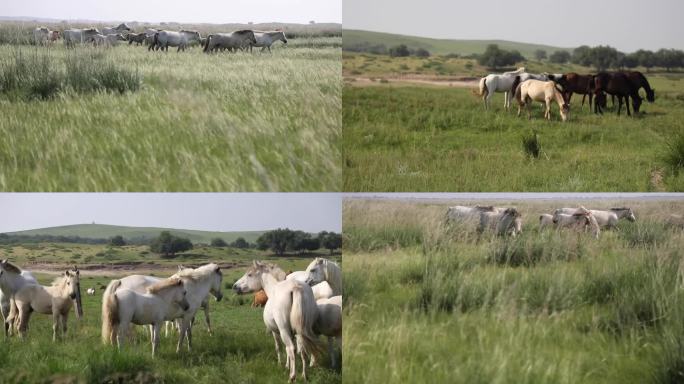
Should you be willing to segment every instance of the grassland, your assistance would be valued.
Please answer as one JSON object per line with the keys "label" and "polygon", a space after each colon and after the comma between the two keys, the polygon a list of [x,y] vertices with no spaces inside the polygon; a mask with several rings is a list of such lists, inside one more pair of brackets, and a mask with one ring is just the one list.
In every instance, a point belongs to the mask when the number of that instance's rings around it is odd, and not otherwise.
{"label": "grassland", "polygon": [[[683,201],[477,201],[502,206],[516,205],[524,214],[523,235],[515,239],[480,237],[469,227],[445,227],[442,220],[446,206],[455,203],[475,204],[471,201],[447,203],[347,200],[344,205],[345,260],[344,355],[345,382],[478,383],[681,383],[684,363],[681,270],[684,233],[664,224],[670,213],[684,210]],[[551,231],[540,233],[536,230],[537,215],[559,206],[571,206],[580,203],[590,207],[630,206],[637,212],[637,223],[620,223],[620,231],[606,231],[598,242],[585,234]]]}
{"label": "grassland", "polygon": [[287,47],[275,46],[272,54],[203,54],[198,47],[183,53],[149,53],[145,47],[121,45],[112,49],[95,50],[88,46],[67,51],[61,43],[49,48],[10,44],[0,46],[0,73],[10,73],[19,60],[30,66],[49,66],[56,74],[68,73],[67,66],[75,60],[88,67],[112,66],[141,80],[139,89],[122,93],[106,91],[83,92],[68,86],[47,99],[21,98],[0,90],[0,107],[4,111],[0,123],[0,134],[5,138],[0,145],[0,190],[12,191],[340,191],[341,172],[339,143],[341,132],[341,37],[302,36],[291,40]]}
{"label": "grassland", "polygon": [[[251,308],[251,295],[239,296],[231,292],[231,286],[244,272],[246,264],[257,258],[277,262],[284,269],[303,270],[310,261],[310,257],[290,257],[273,259],[257,251],[235,251],[231,253],[219,249],[203,248],[196,250],[193,257],[180,257],[172,261],[160,261],[145,255],[133,254],[141,249],[125,246],[120,252],[129,254],[130,260],[143,261],[156,265],[155,276],[166,276],[172,273],[173,263],[200,264],[210,260],[224,263],[231,261],[235,265],[224,268],[224,299],[220,302],[210,302],[213,337],[206,332],[203,313],[198,315],[193,334],[193,352],[175,353],[176,335],[161,339],[161,354],[152,360],[148,338],[141,331],[120,354],[112,347],[102,345],[100,338],[100,310],[102,290],[109,280],[130,273],[112,269],[95,273],[84,269],[81,284],[82,290],[96,288],[96,296],[83,295],[84,318],[77,322],[72,312],[69,321],[69,334],[65,340],[53,344],[51,337],[51,317],[42,315],[34,315],[31,321],[28,340],[24,341],[14,338],[0,343],[0,364],[3,370],[3,382],[13,383],[36,382],[86,383],[119,382],[156,383],[214,383],[218,382],[237,383],[283,383],[288,379],[284,367],[277,366],[272,338],[264,329],[261,309]],[[64,249],[84,254],[98,251],[100,246],[65,244],[42,244],[43,249],[37,249],[34,245],[16,246],[9,255],[6,247],[0,252],[30,270],[29,260],[32,255],[63,263],[72,263]],[[310,371],[310,383],[341,383],[341,373],[330,369],[327,357],[323,357],[323,366]],[[55,275],[40,274],[38,280],[47,285]],[[54,256],[41,254],[58,248]],[[93,262],[97,262],[98,256],[93,255]]]}
{"label": "grassland", "polygon": [[[684,191],[684,179],[680,170],[666,161],[669,144],[682,139],[684,115],[684,75],[675,73],[646,74],[656,91],[656,103],[642,106],[643,114],[633,119],[610,112],[602,116],[595,116],[587,106],[581,107],[581,99],[575,95],[572,99],[570,121],[560,123],[557,105],[552,110],[553,122],[543,121],[541,109],[534,107],[532,120],[502,111],[503,94],[494,94],[492,111],[485,112],[481,100],[468,88],[386,82],[385,77],[413,76],[438,82],[453,79],[472,78],[483,68],[465,68],[470,60],[438,58],[425,59],[403,58],[397,62],[386,57],[367,55],[350,55],[345,53],[345,76],[354,77],[356,72],[375,79],[371,86],[357,86],[355,81],[348,83],[343,92],[343,134],[344,186],[346,191],[593,191]],[[523,148],[523,138],[537,132],[543,154],[535,160]],[[559,66],[543,70],[558,72],[580,70],[574,66]],[[531,61],[528,71],[542,71],[541,63]]]}
{"label": "grassland", "polygon": [[452,39],[438,39],[385,33],[369,31],[344,29],[343,34],[344,41],[342,46],[346,49],[357,46],[364,43],[371,45],[383,44],[388,48],[401,44],[413,49],[424,48],[433,54],[442,55],[453,53],[461,55],[479,54],[484,52],[488,44],[497,44],[500,48],[508,50],[517,50],[524,56],[530,58],[534,57],[534,52],[539,49],[544,50],[549,54],[555,51],[564,51],[570,49],[545,45],[516,42],[501,40],[474,40]]}

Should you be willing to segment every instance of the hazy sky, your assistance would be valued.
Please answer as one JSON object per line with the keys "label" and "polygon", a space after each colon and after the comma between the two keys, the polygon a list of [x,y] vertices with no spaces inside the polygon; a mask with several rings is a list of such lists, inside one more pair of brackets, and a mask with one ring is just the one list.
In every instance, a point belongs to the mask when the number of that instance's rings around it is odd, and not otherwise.
{"label": "hazy sky", "polygon": [[26,194],[0,193],[0,233],[21,230],[65,225],[91,223],[133,226],[140,226],[219,231],[242,231],[272,229],[283,227],[311,232],[324,230],[341,232],[341,193],[228,193],[224,194],[180,193],[64,193]]}
{"label": "hazy sky", "polygon": [[0,16],[29,16],[45,18],[68,19],[143,21],[153,22],[172,21],[191,23],[196,22],[217,23],[278,22],[307,23],[311,20],[318,22],[342,22],[342,7],[341,0],[208,0],[190,1],[168,0],[113,0],[1,0]]}
{"label": "hazy sky", "polygon": [[684,24],[681,19],[684,14],[684,0],[651,0],[647,1],[623,0],[577,0],[554,2],[543,0],[525,0],[521,1],[503,0],[456,1],[434,0],[408,1],[385,0],[343,0],[343,27],[350,29],[360,29],[438,38],[471,39],[497,39],[544,44],[562,47],[576,47],[580,45],[610,45],[628,53],[641,48],[649,49],[670,48],[684,49]]}

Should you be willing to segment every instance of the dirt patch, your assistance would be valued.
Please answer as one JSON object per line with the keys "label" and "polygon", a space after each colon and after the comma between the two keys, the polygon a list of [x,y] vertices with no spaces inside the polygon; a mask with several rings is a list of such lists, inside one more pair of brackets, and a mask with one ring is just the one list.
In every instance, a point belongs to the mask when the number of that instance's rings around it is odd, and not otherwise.
{"label": "dirt patch", "polygon": [[479,85],[479,79],[470,77],[458,77],[436,76],[412,75],[404,76],[378,77],[344,77],[345,83],[354,86],[365,86],[382,85],[390,83],[409,84],[452,87],[461,88],[477,88]]}
{"label": "dirt patch", "polygon": [[[126,263],[98,264],[78,264],[78,268],[83,276],[100,276],[119,275],[140,274],[165,273],[172,274],[176,272],[179,263],[186,267],[197,267],[203,264],[191,264],[178,262],[178,264],[160,264],[152,262],[124,262]],[[35,262],[26,263],[24,268],[34,273],[49,274],[59,274],[66,270],[74,267],[74,264]],[[223,269],[244,268],[249,265],[249,261],[243,262],[230,262],[216,263]]]}

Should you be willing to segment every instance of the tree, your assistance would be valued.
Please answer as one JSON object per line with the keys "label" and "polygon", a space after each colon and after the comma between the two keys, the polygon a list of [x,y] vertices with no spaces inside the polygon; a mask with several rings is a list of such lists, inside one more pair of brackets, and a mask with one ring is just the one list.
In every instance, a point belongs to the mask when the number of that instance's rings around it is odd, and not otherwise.
{"label": "tree", "polygon": [[177,252],[181,252],[192,249],[193,245],[189,239],[182,238],[174,236],[168,231],[164,231],[150,243],[150,250],[155,253],[163,255],[165,257],[174,257]]}
{"label": "tree", "polygon": [[232,246],[230,247],[242,249],[251,247],[250,246],[250,245],[243,237],[239,237],[229,245]]}
{"label": "tree", "polygon": [[415,56],[418,57],[428,57],[430,56],[430,52],[425,49],[421,48],[418,48],[415,52]]}
{"label": "tree", "polygon": [[673,68],[682,66],[682,52],[672,49],[661,49],[654,53],[654,60],[657,65],[665,68],[669,72]]}
{"label": "tree", "polygon": [[220,238],[213,238],[211,241],[210,245],[213,247],[225,247],[228,245],[224,239]]}
{"label": "tree", "polygon": [[319,233],[318,238],[322,246],[330,251],[330,254],[332,254],[334,250],[342,247],[342,235],[332,232],[323,231]]}
{"label": "tree", "polygon": [[596,46],[598,47],[591,48],[589,52],[590,54],[591,64],[599,71],[603,71],[611,67],[618,67],[619,63],[619,53],[616,49],[609,46]]}
{"label": "tree", "polygon": [[534,53],[536,60],[541,61],[547,59],[547,53],[545,50],[539,49],[534,52]]}
{"label": "tree", "polygon": [[292,240],[294,233],[288,229],[279,229],[281,228],[263,233],[257,240],[257,245],[258,249],[263,250],[271,249],[276,255],[281,256],[284,254]]}
{"label": "tree", "polygon": [[117,235],[111,238],[110,237],[109,245],[114,246],[122,246],[126,245],[126,243],[124,239],[121,235]]}
{"label": "tree", "polygon": [[571,59],[572,63],[584,66],[590,66],[592,63],[591,50],[592,50],[589,46],[583,45],[573,50],[573,53]]}
{"label": "tree", "polygon": [[635,51],[634,55],[638,61],[638,65],[645,67],[648,71],[656,65],[655,55],[652,51],[648,50],[642,50]]}
{"label": "tree", "polygon": [[512,65],[526,59],[516,50],[510,51],[502,50],[495,44],[490,44],[482,55],[479,55],[478,62],[482,65],[492,68],[497,68],[509,65]]}
{"label": "tree", "polygon": [[553,63],[560,64],[564,64],[570,61],[571,56],[569,52],[565,51],[554,51],[549,57],[549,61]]}
{"label": "tree", "polygon": [[639,63],[638,57],[633,53],[634,54],[629,54],[624,56],[622,59],[621,65],[626,68],[630,68],[629,69],[637,67]]}
{"label": "tree", "polygon": [[402,44],[389,48],[389,53],[391,57],[406,57],[410,55],[410,52],[406,45]]}

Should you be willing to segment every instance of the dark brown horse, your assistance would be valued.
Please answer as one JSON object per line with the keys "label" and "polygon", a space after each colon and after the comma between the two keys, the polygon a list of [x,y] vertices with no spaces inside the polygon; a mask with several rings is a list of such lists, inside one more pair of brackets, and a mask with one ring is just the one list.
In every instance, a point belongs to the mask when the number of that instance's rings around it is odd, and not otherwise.
{"label": "dark brown horse", "polygon": [[593,98],[593,75],[580,75],[571,71],[571,73],[567,73],[561,76],[561,78],[555,81],[563,87],[563,95],[568,105],[573,94],[574,93],[581,94],[583,95],[582,102],[583,107],[587,94],[589,97],[589,105],[591,106]]}
{"label": "dark brown horse", "polygon": [[638,94],[638,87],[632,83],[627,74],[620,72],[611,73],[603,72],[594,76],[594,90],[595,100],[594,109],[595,113],[603,113],[602,108],[605,108],[607,99],[606,93],[618,97],[618,107],[617,114],[620,114],[622,106],[624,100],[627,110],[628,116],[631,116],[629,105],[629,99],[631,96],[633,105],[635,111],[638,111],[641,103],[641,98]]}
{"label": "dark brown horse", "polygon": [[[645,76],[641,72],[637,71],[630,71],[628,72],[624,72],[627,76],[631,83],[636,87],[638,93],[639,88],[644,88],[646,94],[646,98],[649,103],[654,102],[655,98],[655,90],[651,88],[649,83]],[[635,113],[639,112],[639,108],[635,106]]]}

